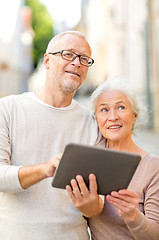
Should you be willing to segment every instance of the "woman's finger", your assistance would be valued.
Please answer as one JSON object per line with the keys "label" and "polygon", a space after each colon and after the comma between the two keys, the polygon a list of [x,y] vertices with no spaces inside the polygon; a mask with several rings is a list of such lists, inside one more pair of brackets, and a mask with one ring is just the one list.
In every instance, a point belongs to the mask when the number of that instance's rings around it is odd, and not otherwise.
{"label": "woman's finger", "polygon": [[[138,203],[138,198],[137,194],[131,191],[131,192],[126,190],[122,190],[118,192],[113,191],[111,194],[111,197],[114,197],[114,201],[115,200],[118,202],[119,199],[119,204],[122,200],[127,203],[131,203],[137,205],[138,205],[139,201]],[[122,191],[124,192],[121,192]]]}
{"label": "woman's finger", "polygon": [[88,196],[89,192],[89,191],[82,176],[78,175],[77,174],[76,178],[80,191],[81,195],[85,196],[84,197]]}
{"label": "woman's finger", "polygon": [[80,189],[78,184],[76,180],[74,179],[72,179],[70,183],[73,191],[74,196],[78,199],[80,200],[82,197],[81,189]]}
{"label": "woman's finger", "polygon": [[89,177],[89,189],[92,194],[97,194],[97,185],[96,176],[94,174],[90,174]]}
{"label": "woman's finger", "polygon": [[138,198],[137,194],[134,192],[130,190],[126,189],[121,189],[123,190],[119,190],[118,193],[121,195],[125,195],[126,197],[126,195],[131,197],[135,197]]}
{"label": "woman's finger", "polygon": [[66,188],[67,192],[73,203],[74,203],[76,199],[72,190],[72,189],[70,185],[67,185]]}

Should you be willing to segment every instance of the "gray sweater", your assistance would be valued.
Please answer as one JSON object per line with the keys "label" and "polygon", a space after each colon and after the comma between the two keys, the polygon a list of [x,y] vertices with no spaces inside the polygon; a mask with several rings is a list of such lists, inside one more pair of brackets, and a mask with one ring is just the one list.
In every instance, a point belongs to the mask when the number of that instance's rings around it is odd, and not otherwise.
{"label": "gray sweater", "polygon": [[49,178],[42,181],[26,190],[23,190],[19,182],[18,175],[19,166],[42,163],[48,161],[57,154],[62,152],[67,144],[71,142],[94,145],[97,137],[97,125],[90,112],[85,108],[80,106],[74,99],[71,105],[65,108],[55,108],[44,103],[37,99],[33,93],[26,93],[16,96],[14,95],[0,99],[0,190],[0,240],[10,240],[14,238],[16,240],[59,240],[63,239],[70,240],[85,240],[89,239],[87,231],[87,224],[81,213],[74,207],[65,190],[56,189],[51,186],[52,178]]}
{"label": "gray sweater", "polygon": [[116,208],[108,202],[106,200],[102,213],[98,216],[89,220],[89,223],[92,234],[94,240],[141,240],[159,240],[159,158],[155,156],[148,154],[141,161],[128,187],[130,189],[137,193],[139,198],[139,203],[137,215],[135,221],[130,223],[126,224]]}

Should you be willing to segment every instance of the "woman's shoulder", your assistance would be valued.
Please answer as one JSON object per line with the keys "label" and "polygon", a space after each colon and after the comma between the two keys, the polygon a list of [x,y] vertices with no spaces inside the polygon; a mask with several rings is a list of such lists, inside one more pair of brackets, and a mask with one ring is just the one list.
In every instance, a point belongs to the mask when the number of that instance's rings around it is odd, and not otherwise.
{"label": "woman's shoulder", "polygon": [[147,154],[142,158],[141,162],[142,166],[145,166],[147,168],[152,171],[152,170],[156,172],[156,171],[159,172],[159,156],[152,154],[149,153]]}
{"label": "woman's shoulder", "polygon": [[106,145],[107,142],[105,138],[101,135],[100,131],[99,130],[98,136],[98,140],[95,146],[101,148],[99,147],[104,148],[108,147],[106,146],[107,144]]}
{"label": "woman's shoulder", "polygon": [[155,155],[156,154],[147,153],[143,158],[144,161],[149,162],[154,162],[159,163],[159,156]]}

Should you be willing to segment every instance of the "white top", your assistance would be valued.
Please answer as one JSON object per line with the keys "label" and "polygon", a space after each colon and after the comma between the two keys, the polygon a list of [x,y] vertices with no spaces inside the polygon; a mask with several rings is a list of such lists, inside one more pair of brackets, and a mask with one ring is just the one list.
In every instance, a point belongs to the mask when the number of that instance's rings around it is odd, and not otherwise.
{"label": "white top", "polygon": [[48,161],[57,154],[63,152],[65,145],[71,142],[94,145],[96,141],[98,133],[97,125],[89,110],[81,106],[74,100],[71,105],[65,108],[55,108],[48,105],[37,99],[33,93],[25,93],[20,95],[14,95],[0,99],[0,191],[3,192],[0,196],[0,235],[2,240],[10,240],[13,238],[16,240],[54,240],[58,239],[75,240],[82,240],[89,239],[87,231],[87,225],[82,215],[73,205],[67,194],[66,190],[56,189],[51,186],[52,178],[46,179],[26,190],[22,189],[18,177],[19,166],[42,163]]}

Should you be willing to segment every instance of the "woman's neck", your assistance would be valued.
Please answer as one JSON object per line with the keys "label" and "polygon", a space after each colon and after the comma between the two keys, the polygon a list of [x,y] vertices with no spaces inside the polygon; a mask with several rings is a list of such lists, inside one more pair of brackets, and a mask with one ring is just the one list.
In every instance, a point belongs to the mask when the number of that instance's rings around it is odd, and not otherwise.
{"label": "woman's neck", "polygon": [[142,156],[143,158],[147,153],[147,152],[143,150],[136,145],[130,137],[129,139],[128,139],[121,141],[115,141],[107,140],[107,146],[108,148],[120,151],[124,151],[134,153],[136,153]]}
{"label": "woman's neck", "polygon": [[107,144],[108,148],[117,150],[122,151],[130,151],[130,148],[131,150],[134,146],[135,145],[133,141],[132,140],[132,139],[123,140],[122,142],[122,140],[118,141],[113,141],[108,139],[107,142]]}

